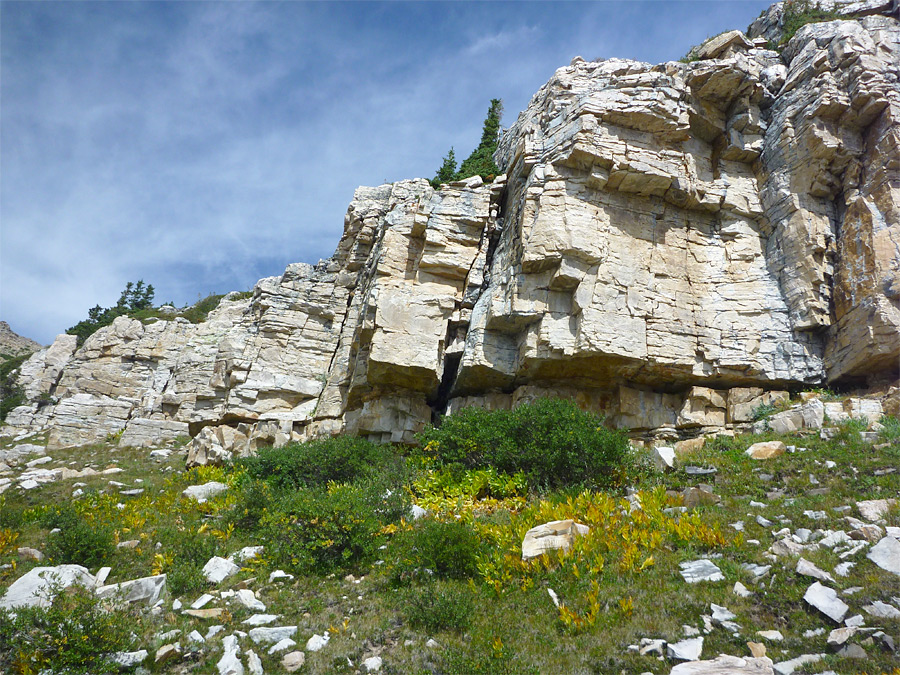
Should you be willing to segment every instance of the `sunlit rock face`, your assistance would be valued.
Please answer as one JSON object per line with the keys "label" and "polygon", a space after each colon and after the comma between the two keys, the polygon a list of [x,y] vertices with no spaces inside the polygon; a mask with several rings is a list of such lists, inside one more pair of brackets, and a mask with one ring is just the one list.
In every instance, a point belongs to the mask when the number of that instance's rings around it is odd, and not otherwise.
{"label": "sunlit rock face", "polygon": [[736,30],[716,37],[694,52],[699,61],[656,65],[615,59],[593,63],[578,59],[557,71],[503,136],[495,159],[506,173],[485,186],[478,177],[435,190],[422,179],[356,190],[335,255],[313,266],[299,263],[257,284],[250,299],[228,296],[205,323],[119,319],[75,349],[74,338],[64,336],[23,365],[21,380],[31,403],[9,414],[10,430],[50,429],[50,446],[76,445],[114,437],[125,445],[148,446],[190,435],[193,463],[221,461],[266,443],[278,444],[344,430],[384,441],[409,442],[434,416],[470,405],[501,409],[547,395],[567,396],[621,426],[677,438],[751,422],[753,408],[785,398],[783,391],[813,385],[882,384],[896,378],[900,354],[900,27],[889,2],[837,3],[846,19],[806,25],[778,52],[782,6],[776,5],[754,23],[748,36]]}

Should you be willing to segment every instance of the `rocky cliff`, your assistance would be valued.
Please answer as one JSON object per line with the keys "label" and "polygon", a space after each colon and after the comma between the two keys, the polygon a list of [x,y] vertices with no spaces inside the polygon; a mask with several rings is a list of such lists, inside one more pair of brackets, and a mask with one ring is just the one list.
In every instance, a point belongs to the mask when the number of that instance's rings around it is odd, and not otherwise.
{"label": "rocky cliff", "polygon": [[750,421],[753,408],[783,391],[811,386],[883,385],[898,377],[900,346],[900,27],[894,2],[837,3],[842,19],[805,25],[778,51],[784,7],[776,4],[744,33],[735,31],[715,37],[691,53],[698,60],[653,65],[618,59],[588,63],[579,58],[557,71],[503,136],[495,159],[506,173],[486,186],[478,177],[434,190],[422,179],[357,190],[345,218],[344,234],[333,257],[314,266],[298,263],[256,285],[251,299],[226,298],[206,322],[117,320],[76,348],[74,336],[62,336],[22,366],[21,382],[33,404],[15,409],[7,420],[12,430],[47,428],[51,447],[80,444],[121,432],[120,444],[140,445],[193,435],[191,461],[202,462],[267,443],[344,430],[384,440],[407,441],[436,415],[471,404],[498,408],[547,394],[567,396],[629,428],[685,437]]}
{"label": "rocky cliff", "polygon": [[28,338],[19,335],[12,331],[7,322],[0,320],[0,362],[4,359],[19,355],[23,353],[31,353],[39,350],[43,347],[36,342]]}

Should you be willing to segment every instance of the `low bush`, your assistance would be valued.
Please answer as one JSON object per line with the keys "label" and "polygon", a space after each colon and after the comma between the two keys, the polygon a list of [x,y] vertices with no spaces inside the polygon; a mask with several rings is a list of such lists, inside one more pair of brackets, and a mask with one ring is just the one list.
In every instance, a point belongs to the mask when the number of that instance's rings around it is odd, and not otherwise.
{"label": "low bush", "polygon": [[330,484],[327,489],[303,489],[286,495],[260,520],[260,528],[267,543],[267,552],[275,564],[301,573],[310,572],[324,574],[340,569],[346,569],[372,560],[379,546],[383,543],[387,525],[398,522],[409,510],[409,502],[404,490],[389,491],[381,481],[359,481],[352,484]]}
{"label": "low bush", "polygon": [[611,487],[620,484],[626,474],[630,457],[628,438],[623,432],[605,427],[601,418],[579,409],[573,402],[560,399],[543,399],[531,404],[522,405],[511,411],[487,411],[477,408],[468,408],[444,419],[440,427],[427,429],[419,436],[426,453],[442,465],[459,463],[468,468],[485,468],[491,466],[500,471],[513,474],[522,470],[532,488],[555,488],[578,485]]}
{"label": "low bush", "polygon": [[370,476],[390,468],[401,469],[398,465],[402,462],[390,445],[378,445],[357,437],[344,435],[336,437],[302,443],[291,443],[279,448],[263,448],[254,456],[237,460],[236,467],[244,469],[251,478],[263,480],[278,489],[293,489],[325,486],[329,481],[345,483]]}
{"label": "low bush", "polygon": [[26,507],[18,503],[10,502],[6,496],[0,494],[0,528],[7,528],[20,529],[26,521]]}
{"label": "low bush", "polygon": [[220,554],[218,540],[205,532],[174,526],[157,531],[155,539],[164,543],[158,556],[160,563],[154,572],[163,572],[167,574],[167,586],[170,593],[174,596],[197,592],[209,585],[202,573],[202,568],[210,558]]}
{"label": "low bush", "polygon": [[430,578],[463,580],[474,577],[478,574],[477,559],[484,546],[476,533],[464,522],[442,522],[428,519],[418,524],[414,529],[398,534],[394,542],[396,563],[392,575],[394,583],[402,583],[416,579],[426,579]]}
{"label": "low bush", "polygon": [[474,609],[473,591],[469,586],[457,583],[430,582],[404,593],[404,605],[407,618],[412,626],[423,629],[431,633],[444,630],[462,631],[469,627]]}
{"label": "low bush", "polygon": [[30,357],[31,353],[24,353],[0,361],[0,422],[4,421],[9,412],[14,408],[24,404],[26,400],[23,391],[17,382],[17,375],[19,367]]}
{"label": "low bush", "polygon": [[862,442],[861,433],[866,431],[868,427],[868,420],[864,418],[858,419],[850,419],[849,418],[838,423],[836,432],[833,438],[834,441],[841,443],[858,443]]}
{"label": "low bush", "polygon": [[78,511],[75,507],[68,505],[60,505],[48,511],[42,518],[42,525],[50,530],[59,529],[48,536],[46,554],[54,564],[79,564],[89,568],[101,565],[115,553],[115,547],[112,529],[109,525],[90,515]]}
{"label": "low bush", "polygon": [[785,45],[797,32],[803,26],[810,23],[829,21],[842,18],[836,9],[824,9],[809,0],[788,0],[783,4],[782,34],[781,45]]}
{"label": "low bush", "polygon": [[272,507],[274,499],[271,487],[268,483],[260,479],[250,479],[241,482],[236,489],[236,495],[234,504],[225,515],[226,521],[233,524],[236,528],[246,530],[255,530],[259,525],[261,520]]}
{"label": "low bush", "polygon": [[206,320],[209,314],[217,308],[221,301],[224,295],[220,294],[211,294],[200,300],[195,304],[179,312],[178,315],[194,324],[200,323]]}
{"label": "low bush", "polygon": [[90,590],[75,586],[58,593],[49,608],[19,608],[14,616],[5,610],[0,610],[0,672],[19,673],[53,672],[57,673],[98,675],[102,673],[117,673],[120,669],[108,658],[112,653],[129,649],[139,616],[127,608],[111,609],[100,604]]}

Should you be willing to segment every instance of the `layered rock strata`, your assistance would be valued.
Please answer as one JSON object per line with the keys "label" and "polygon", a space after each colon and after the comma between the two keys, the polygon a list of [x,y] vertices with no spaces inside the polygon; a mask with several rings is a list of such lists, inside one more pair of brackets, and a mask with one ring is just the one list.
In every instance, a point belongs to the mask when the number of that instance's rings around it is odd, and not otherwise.
{"label": "layered rock strata", "polygon": [[848,18],[804,26],[778,53],[780,4],[755,22],[748,37],[736,30],[716,37],[693,52],[696,62],[656,65],[616,59],[572,64],[557,71],[503,136],[495,159],[507,172],[486,186],[478,177],[435,190],[423,179],[358,189],[345,217],[344,234],[333,257],[314,266],[299,263],[257,284],[250,300],[231,296],[202,324],[160,321],[146,325],[123,316],[75,349],[74,338],[63,336],[24,365],[21,379],[33,404],[15,409],[8,420],[13,430],[49,428],[51,446],[76,445],[116,435],[124,445],[146,445],[192,435],[192,462],[216,461],[256,446],[345,430],[385,441],[409,442],[432,417],[468,405],[503,408],[544,395],[568,396],[624,427],[682,438],[752,421],[753,411],[808,385],[878,385],[897,378],[900,350],[900,27],[889,2],[839,5]]}

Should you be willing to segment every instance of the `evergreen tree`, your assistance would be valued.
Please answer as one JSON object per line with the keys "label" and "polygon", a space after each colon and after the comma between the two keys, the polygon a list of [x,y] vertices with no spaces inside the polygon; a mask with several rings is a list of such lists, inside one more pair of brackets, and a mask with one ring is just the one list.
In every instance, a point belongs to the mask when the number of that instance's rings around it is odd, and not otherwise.
{"label": "evergreen tree", "polygon": [[442,165],[431,182],[432,186],[437,190],[442,183],[448,183],[456,180],[457,174],[457,166],[454,149],[451,147],[447,155],[443,160]]}
{"label": "evergreen tree", "polygon": [[152,308],[155,291],[152,285],[145,286],[142,279],[137,282],[127,282],[116,305],[110,308],[104,308],[98,305],[89,310],[87,319],[81,321],[66,331],[66,333],[78,336],[77,345],[81,346],[87,338],[102,327],[110,325],[117,317]]}
{"label": "evergreen tree", "polygon": [[500,124],[503,110],[501,99],[492,99],[489,108],[483,127],[482,137],[479,145],[466,160],[462,162],[457,177],[458,181],[478,174],[486,181],[491,179],[500,172],[493,159],[493,155],[497,148],[500,132]]}

